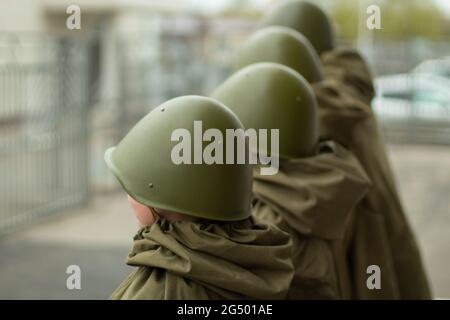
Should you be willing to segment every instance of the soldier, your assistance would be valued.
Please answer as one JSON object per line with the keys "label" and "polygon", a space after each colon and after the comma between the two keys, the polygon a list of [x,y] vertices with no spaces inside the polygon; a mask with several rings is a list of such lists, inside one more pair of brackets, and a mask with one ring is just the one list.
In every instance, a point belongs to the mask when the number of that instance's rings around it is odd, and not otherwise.
{"label": "soldier", "polygon": [[234,114],[222,104],[210,98],[195,96],[184,96],[167,101],[152,111],[136,124],[117,146],[107,150],[105,154],[106,162],[127,193],[137,217],[142,226],[134,237],[134,245],[127,259],[127,263],[138,268],[112,293],[112,299],[284,299],[294,273],[290,255],[292,243],[289,235],[272,225],[255,223],[250,215],[252,175],[250,164],[177,164],[172,160],[177,137],[173,132],[192,133],[195,121],[201,121],[204,128],[212,128],[223,133],[228,129],[242,128],[242,124]]}
{"label": "soldier", "polygon": [[[355,223],[351,254],[353,269],[354,297],[365,299],[431,299],[431,293],[419,250],[416,241],[401,204],[376,118],[370,104],[374,94],[373,83],[369,68],[364,60],[356,50],[345,48],[336,48],[332,23],[328,16],[318,7],[305,1],[289,1],[281,4],[263,19],[262,26],[276,25],[290,27],[302,33],[313,45],[320,57],[323,68],[324,81],[315,82],[313,86],[318,101],[320,118],[320,137],[324,140],[331,139],[339,142],[353,152],[361,163],[372,181],[373,187],[362,204],[366,209],[367,214],[358,214]],[[381,267],[381,290],[369,290],[366,284],[367,268],[372,265]]]}
{"label": "soldier", "polygon": [[[237,70],[253,63],[266,62],[280,63],[297,71],[310,83],[316,83],[324,80],[323,73],[319,57],[310,43],[302,34],[290,28],[274,26],[261,29],[251,35],[241,47],[237,53],[235,64]],[[343,299],[349,299],[353,297],[352,290],[353,285],[351,279],[351,267],[348,258],[348,253],[350,248],[351,230],[355,214],[358,214],[366,208],[358,204],[355,208],[349,215],[348,227],[342,241],[334,241],[330,242],[336,269],[339,285],[339,297]]]}
{"label": "soldier", "polygon": [[[319,137],[316,100],[311,87],[301,75],[291,68],[274,63],[257,63],[246,67],[235,73],[216,89],[212,96],[225,104],[236,113],[246,128],[279,130],[279,172],[274,175],[261,175],[258,170],[254,170],[254,182],[253,186],[254,204],[253,216],[260,221],[274,223],[292,235],[294,243],[292,252],[295,271],[295,275],[288,295],[288,299],[341,299],[341,290],[336,273],[336,262],[333,256],[332,243],[342,241],[350,214],[355,206],[366,193],[369,185],[368,179],[356,158],[349,152],[336,143],[330,142],[318,143]],[[255,154],[261,154],[261,147],[252,145]]]}

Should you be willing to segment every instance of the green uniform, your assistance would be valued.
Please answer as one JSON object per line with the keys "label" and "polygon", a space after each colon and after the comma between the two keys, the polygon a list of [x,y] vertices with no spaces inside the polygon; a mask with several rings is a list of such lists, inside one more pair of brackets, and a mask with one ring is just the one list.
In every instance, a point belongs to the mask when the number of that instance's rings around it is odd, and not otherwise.
{"label": "green uniform", "polygon": [[138,268],[112,293],[112,299],[264,299],[284,299],[293,275],[290,255],[291,249],[291,240],[288,235],[275,227],[264,224],[257,224],[250,218],[239,222],[209,223],[181,221],[171,222],[160,220],[150,227],[141,228],[134,239],[134,245],[126,263]]}
{"label": "green uniform", "polygon": [[[353,266],[354,297],[362,299],[428,299],[432,297],[418,247],[400,202],[380,131],[374,113],[369,104],[374,94],[371,75],[365,62],[356,51],[348,49],[339,49],[322,54],[323,67],[326,80],[313,85],[318,101],[320,118],[321,138],[325,140],[332,139],[342,144],[351,150],[362,164],[373,184],[372,188],[361,205],[353,226],[352,245],[350,256]],[[367,274],[365,269],[371,265],[378,265],[381,269],[382,290],[369,290],[366,285]]]}
{"label": "green uniform", "polygon": [[[191,146],[189,137],[200,134],[195,130],[195,122],[200,120],[204,130],[211,129],[224,135],[228,129],[243,129],[242,123],[226,106],[211,98],[196,96],[185,96],[170,100],[153,110],[137,123],[117,146],[109,149],[105,155],[106,162],[129,195],[137,201],[150,207],[162,209],[190,216],[190,220],[168,221],[163,218],[159,219],[152,225],[141,229],[135,237],[133,248],[126,262],[138,268],[127,278],[112,295],[112,299],[282,299],[286,296],[293,274],[293,267],[290,255],[292,242],[288,234],[273,225],[254,223],[251,214],[252,169],[249,163],[193,163],[189,157],[185,157],[186,162],[178,162],[180,155],[175,151],[181,140],[189,146],[181,152],[183,157],[196,152],[197,146]],[[207,145],[203,140],[199,146]]]}
{"label": "green uniform", "polygon": [[330,299],[349,298],[349,285],[350,273],[344,245],[346,232],[349,221],[352,217],[355,206],[366,193],[369,186],[368,178],[357,160],[351,153],[341,146],[332,142],[321,143],[316,155],[309,157],[282,161],[279,174],[272,176],[261,176],[255,171],[253,192],[256,200],[253,215],[263,221],[270,221],[291,234],[294,240],[293,253],[293,259],[296,272],[287,298],[296,299]]}
{"label": "green uniform", "polygon": [[360,164],[353,155],[337,144],[330,142],[318,145],[317,110],[316,100],[311,87],[299,73],[288,67],[275,63],[257,63],[246,67],[235,73],[214,91],[213,97],[223,102],[238,115],[246,128],[280,128],[280,168],[276,175],[262,175],[255,170],[253,192],[255,199],[253,214],[258,220],[273,223],[292,235],[294,243],[292,252],[295,274],[289,293],[288,299],[337,299],[350,297],[350,270],[347,260],[346,241],[347,230],[354,208],[367,191],[370,182]]}

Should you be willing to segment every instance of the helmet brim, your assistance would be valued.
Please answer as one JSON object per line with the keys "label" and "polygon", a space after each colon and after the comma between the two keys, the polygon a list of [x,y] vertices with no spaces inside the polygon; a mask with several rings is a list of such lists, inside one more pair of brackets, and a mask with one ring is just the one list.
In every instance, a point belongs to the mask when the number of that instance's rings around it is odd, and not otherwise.
{"label": "helmet brim", "polygon": [[[200,213],[190,210],[185,210],[160,203],[146,199],[137,194],[128,188],[128,183],[126,183],[123,176],[118,169],[115,164],[113,158],[113,153],[116,148],[115,146],[107,149],[104,155],[104,159],[108,167],[112,172],[120,184],[127,194],[140,203],[147,206],[171,211],[180,213],[194,217],[199,218],[204,218],[209,219],[205,213]],[[249,207],[247,215],[243,215],[238,219],[234,218],[228,218],[227,216],[217,217],[211,220],[226,222],[230,222],[242,220],[251,217],[251,203],[249,203]]]}

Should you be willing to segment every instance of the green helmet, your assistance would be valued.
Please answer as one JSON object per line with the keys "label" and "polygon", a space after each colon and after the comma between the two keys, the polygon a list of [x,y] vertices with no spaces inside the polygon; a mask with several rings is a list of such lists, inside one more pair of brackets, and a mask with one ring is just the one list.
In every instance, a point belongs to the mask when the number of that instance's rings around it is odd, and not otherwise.
{"label": "green helmet", "polygon": [[303,35],[293,29],[277,26],[262,29],[253,34],[245,43],[238,52],[236,59],[236,67],[239,69],[250,64],[260,62],[273,62],[282,64],[292,68],[297,71],[310,83],[317,82],[323,80],[323,76],[319,57],[310,43]]}
{"label": "green helmet", "polygon": [[312,44],[318,54],[333,49],[335,40],[333,26],[331,20],[325,12],[319,7],[314,4],[304,1],[294,0],[280,3],[273,11],[263,18],[261,25],[263,27],[274,25],[289,27],[303,34]]}
{"label": "green helmet", "polygon": [[246,128],[263,129],[279,129],[279,156],[287,158],[297,158],[310,155],[314,152],[318,139],[318,120],[316,99],[311,87],[301,75],[291,68],[275,63],[258,63],[245,67],[231,76],[213,92],[212,97],[226,104],[241,120]]}
{"label": "green helmet", "polygon": [[[200,218],[223,221],[236,221],[250,216],[252,176],[250,164],[227,164],[195,162],[177,164],[172,159],[174,148],[184,136],[174,136],[174,132],[183,132],[189,135],[189,148],[187,154],[195,156],[196,146],[200,145],[202,150],[208,145],[194,128],[194,121],[201,121],[202,131],[212,128],[219,130],[225,137],[226,129],[234,129],[243,128],[242,124],[233,112],[218,101],[210,98],[198,96],[182,96],[168,101],[153,110],[137,123],[116,147],[109,148],[105,154],[106,162],[128,194],[139,202],[147,206],[169,210]],[[201,144],[195,144],[197,138]]]}

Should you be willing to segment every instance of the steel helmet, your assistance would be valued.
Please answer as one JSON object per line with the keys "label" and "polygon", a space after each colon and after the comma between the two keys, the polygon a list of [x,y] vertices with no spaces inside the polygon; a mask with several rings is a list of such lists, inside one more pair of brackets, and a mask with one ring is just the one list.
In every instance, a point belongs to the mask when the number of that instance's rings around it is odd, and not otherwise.
{"label": "steel helmet", "polygon": [[242,124],[233,112],[221,103],[213,99],[199,96],[182,96],[168,101],[151,111],[135,125],[116,147],[109,148],[104,155],[107,164],[128,194],[137,201],[147,206],[164,209],[196,217],[222,221],[235,221],[250,217],[252,177],[250,164],[207,164],[203,162],[199,164],[174,163],[172,156],[173,148],[182,140],[174,141],[173,134],[177,128],[188,134],[193,141],[189,146],[190,154],[194,157],[196,139],[200,138],[200,144],[202,151],[208,144],[194,129],[194,121],[201,121],[203,131],[212,128],[217,129],[225,136],[226,129],[243,129]]}
{"label": "steel helmet", "polygon": [[264,17],[261,23],[261,27],[265,27],[275,25],[283,26],[291,28],[301,33],[307,38],[308,38],[319,55],[323,52],[333,49],[335,40],[334,31],[331,19],[328,16],[321,8],[314,4],[309,2],[297,0],[294,0],[281,3],[274,8],[274,10]]}
{"label": "steel helmet", "polygon": [[288,67],[274,63],[257,63],[244,68],[232,75],[213,92],[212,97],[226,104],[241,120],[246,128],[263,129],[279,129],[279,157],[296,158],[311,155],[314,151],[318,141],[318,115],[316,99],[311,87],[299,73]]}
{"label": "steel helmet", "polygon": [[310,43],[301,33],[289,28],[277,26],[272,26],[260,30],[254,33],[244,44],[238,52],[236,59],[236,68],[239,69],[250,64],[260,62],[273,62],[285,65],[297,71],[310,83],[317,82],[323,80],[323,76],[319,57]]}

